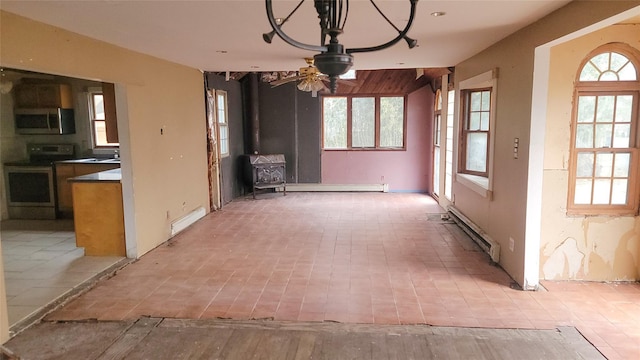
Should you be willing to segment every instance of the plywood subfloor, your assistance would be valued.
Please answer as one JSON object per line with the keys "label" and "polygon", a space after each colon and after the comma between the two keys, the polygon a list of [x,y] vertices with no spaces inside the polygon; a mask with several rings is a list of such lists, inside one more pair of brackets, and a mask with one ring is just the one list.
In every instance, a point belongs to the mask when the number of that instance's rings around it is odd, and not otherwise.
{"label": "plywood subfloor", "polygon": [[403,359],[601,359],[605,358],[571,326],[550,330],[499,329],[440,327],[421,325],[377,325],[326,323],[300,323],[268,321],[198,320],[151,318],[141,318],[135,321],[95,322],[43,322],[10,340],[5,347],[23,359],[230,359]]}

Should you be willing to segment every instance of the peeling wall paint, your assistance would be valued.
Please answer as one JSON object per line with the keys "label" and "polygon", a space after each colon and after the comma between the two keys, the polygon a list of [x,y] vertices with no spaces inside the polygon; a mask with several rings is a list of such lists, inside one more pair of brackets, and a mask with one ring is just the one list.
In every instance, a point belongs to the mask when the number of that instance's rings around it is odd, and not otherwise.
{"label": "peeling wall paint", "polygon": [[[585,254],[578,248],[577,241],[573,238],[567,238],[558,246],[552,249],[551,253],[547,255],[549,251],[545,249],[544,254],[546,259],[543,263],[543,269],[544,277],[548,279],[567,278],[575,278],[584,265]],[[550,243],[546,245],[549,247]]]}
{"label": "peeling wall paint", "polygon": [[581,62],[589,52],[599,46],[612,42],[623,42],[640,50],[640,26],[629,24],[624,25],[614,25],[552,48],[551,55],[545,147],[543,186],[541,243],[540,254],[540,275],[542,279],[610,281],[640,279],[640,218],[631,216],[618,217],[612,216],[567,216],[566,211],[569,183],[568,162],[570,151],[571,120],[574,80]]}
{"label": "peeling wall paint", "polygon": [[640,241],[640,218],[634,217],[616,218],[612,217],[606,218],[593,217],[575,219],[562,229],[562,233],[574,235],[554,241],[545,242],[541,250],[541,278],[555,280],[594,280],[603,281],[626,280],[638,280],[638,272]]}

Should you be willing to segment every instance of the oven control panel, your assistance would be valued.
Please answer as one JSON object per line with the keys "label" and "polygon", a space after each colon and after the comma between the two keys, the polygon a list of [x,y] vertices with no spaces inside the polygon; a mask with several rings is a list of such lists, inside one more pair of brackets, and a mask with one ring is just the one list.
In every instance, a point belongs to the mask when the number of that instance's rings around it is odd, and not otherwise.
{"label": "oven control panel", "polygon": [[67,155],[73,155],[74,151],[74,144],[29,144],[28,147],[28,152],[30,156],[33,155],[41,156],[50,155],[54,156]]}

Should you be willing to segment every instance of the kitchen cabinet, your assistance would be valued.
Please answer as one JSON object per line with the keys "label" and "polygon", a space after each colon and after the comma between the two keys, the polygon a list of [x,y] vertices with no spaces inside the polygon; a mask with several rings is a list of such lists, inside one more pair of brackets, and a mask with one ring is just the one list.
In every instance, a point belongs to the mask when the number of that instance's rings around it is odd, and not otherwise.
{"label": "kitchen cabinet", "polygon": [[113,83],[102,83],[103,99],[104,103],[105,117],[105,126],[107,141],[109,143],[119,143],[118,133],[117,118],[116,108],[115,91],[115,87]]}
{"label": "kitchen cabinet", "polygon": [[72,178],[69,182],[72,186],[73,195],[74,223],[76,239],[76,246],[84,248],[86,256],[126,256],[126,250],[124,224],[124,218],[120,169],[116,169]]}
{"label": "kitchen cabinet", "polygon": [[72,198],[71,185],[67,183],[67,179],[75,176],[74,164],[56,164],[56,174],[57,198],[58,212],[72,212]]}
{"label": "kitchen cabinet", "polygon": [[120,167],[120,163],[104,163],[96,162],[76,163],[73,161],[61,162],[56,163],[56,173],[57,199],[58,211],[63,215],[73,212],[73,207],[72,187],[68,179],[73,177],[95,173]]}
{"label": "kitchen cabinet", "polygon": [[71,86],[67,84],[41,83],[28,83],[24,84],[20,84],[15,87],[15,108],[73,108],[73,104],[71,90]]}

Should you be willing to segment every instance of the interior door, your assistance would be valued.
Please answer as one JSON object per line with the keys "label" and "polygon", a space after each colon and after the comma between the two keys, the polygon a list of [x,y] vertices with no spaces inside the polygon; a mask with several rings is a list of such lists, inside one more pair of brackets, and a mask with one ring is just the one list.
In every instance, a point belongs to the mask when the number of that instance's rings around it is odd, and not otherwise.
{"label": "interior door", "polygon": [[206,93],[207,101],[207,151],[209,172],[208,170],[209,179],[210,211],[215,211],[222,208],[222,202],[220,162],[220,155],[219,144],[217,140],[219,137],[216,116],[216,101],[215,90],[207,89]]}

